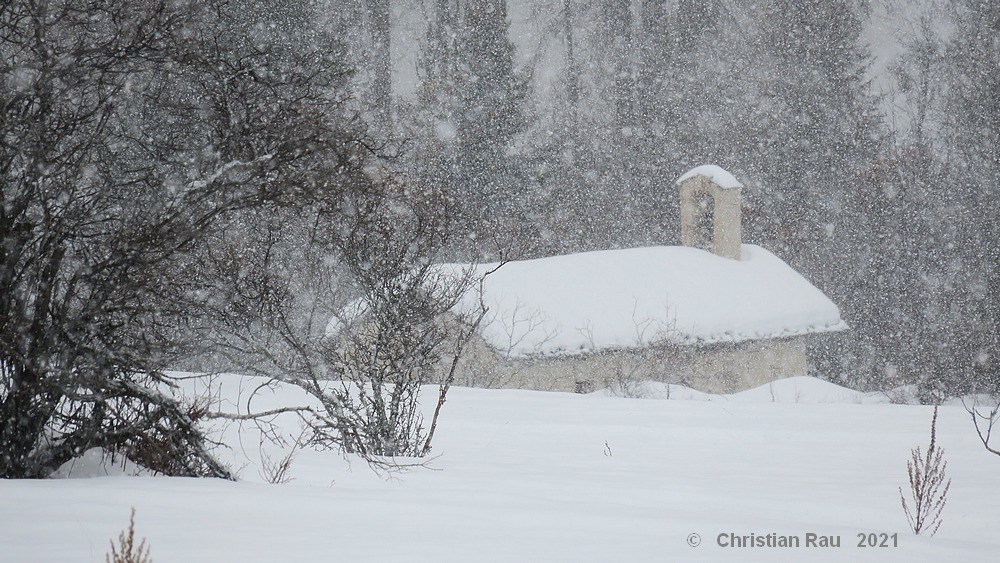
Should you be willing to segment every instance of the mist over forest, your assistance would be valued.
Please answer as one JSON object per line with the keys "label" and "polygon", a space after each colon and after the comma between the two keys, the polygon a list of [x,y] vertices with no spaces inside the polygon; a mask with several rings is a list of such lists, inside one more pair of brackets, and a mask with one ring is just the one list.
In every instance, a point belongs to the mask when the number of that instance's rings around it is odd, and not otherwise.
{"label": "mist over forest", "polygon": [[[674,179],[695,165],[717,163],[744,183],[744,240],[773,250],[839,304],[852,330],[821,342],[813,352],[817,374],[863,389],[916,383],[929,396],[997,386],[1000,325],[1000,203],[1000,5],[983,0],[927,1],[589,1],[573,0],[537,2],[398,1],[332,2],[334,19],[344,26],[354,99],[376,137],[398,143],[403,153],[386,166],[409,181],[442,186],[455,206],[457,232],[471,240],[504,239],[520,258],[587,250],[678,243],[678,204]],[[451,244],[451,259],[490,258],[489,246],[465,244]]]}

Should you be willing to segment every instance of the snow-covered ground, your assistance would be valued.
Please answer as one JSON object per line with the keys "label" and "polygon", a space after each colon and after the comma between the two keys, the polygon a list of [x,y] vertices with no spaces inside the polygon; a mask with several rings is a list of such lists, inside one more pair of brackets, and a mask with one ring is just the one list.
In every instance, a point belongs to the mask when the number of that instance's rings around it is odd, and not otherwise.
{"label": "snow-covered ground", "polygon": [[[416,469],[385,479],[333,452],[300,451],[293,460],[290,483],[272,486],[261,477],[259,432],[251,423],[218,430],[229,447],[218,454],[241,471],[241,482],[157,477],[99,476],[85,459],[72,469],[75,477],[40,481],[0,481],[0,563],[100,562],[135,506],[137,534],[146,539],[156,562],[471,561],[994,561],[1000,550],[1000,459],[983,450],[961,405],[942,406],[937,431],[953,480],[941,528],[935,538],[911,535],[901,509],[898,488],[907,484],[906,463],[912,447],[927,448],[931,407],[890,404],[884,395],[857,393],[811,378],[794,378],[732,396],[706,395],[681,388],[647,387],[649,399],[504,390],[453,389],[446,404],[428,469]],[[797,548],[721,548],[731,535],[796,535],[803,544]],[[253,379],[221,378],[222,396],[244,408]],[[250,406],[256,410],[303,400],[293,389],[278,389],[259,396]],[[860,534],[897,534],[894,547],[857,547]],[[839,538],[840,547],[805,547],[806,534]],[[295,419],[278,419],[286,436],[299,433]],[[282,457],[282,447],[265,444],[262,451],[273,460]]]}

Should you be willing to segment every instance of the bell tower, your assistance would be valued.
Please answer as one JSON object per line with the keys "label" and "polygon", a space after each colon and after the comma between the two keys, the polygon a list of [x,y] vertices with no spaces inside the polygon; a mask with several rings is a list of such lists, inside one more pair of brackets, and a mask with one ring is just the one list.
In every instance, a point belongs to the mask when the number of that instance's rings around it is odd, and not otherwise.
{"label": "bell tower", "polygon": [[743,186],[730,173],[715,165],[704,165],[693,169],[680,177],[677,181],[680,197],[681,241],[683,245],[700,248],[726,258],[739,260],[741,255],[741,191]]}

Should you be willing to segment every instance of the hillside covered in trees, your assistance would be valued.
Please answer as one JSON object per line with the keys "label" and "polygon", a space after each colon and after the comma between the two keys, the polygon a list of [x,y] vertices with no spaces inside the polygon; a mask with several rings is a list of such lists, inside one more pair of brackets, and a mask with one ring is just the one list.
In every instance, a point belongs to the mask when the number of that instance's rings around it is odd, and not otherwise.
{"label": "hillside covered in trees", "polygon": [[402,151],[392,170],[413,180],[442,187],[454,205],[456,240],[450,246],[453,259],[489,258],[490,247],[472,241],[502,240],[516,257],[678,242],[675,178],[694,165],[716,163],[731,171],[745,184],[744,237],[779,254],[837,302],[854,330],[819,345],[816,371],[834,380],[866,388],[918,383],[927,396],[1000,385],[1000,219],[1000,5],[984,0],[901,2],[894,0],[616,1],[378,0],[363,2],[332,2],[330,12],[348,33],[355,99],[377,135]]}

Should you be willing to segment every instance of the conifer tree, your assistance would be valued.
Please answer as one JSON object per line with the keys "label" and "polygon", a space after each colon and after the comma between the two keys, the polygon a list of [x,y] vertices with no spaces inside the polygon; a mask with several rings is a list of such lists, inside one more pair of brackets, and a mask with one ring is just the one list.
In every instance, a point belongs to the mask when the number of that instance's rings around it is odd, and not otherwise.
{"label": "conifer tree", "polygon": [[412,155],[421,180],[444,186],[454,205],[461,228],[474,238],[491,237],[503,231],[522,226],[509,224],[524,216],[521,167],[514,149],[514,140],[525,128],[524,104],[527,96],[527,83],[514,69],[514,46],[508,36],[509,22],[505,0],[436,1],[434,16],[422,45],[421,62],[421,82],[415,107],[410,110],[412,122],[409,133],[413,138],[429,141]]}
{"label": "conifer tree", "polygon": [[987,0],[963,0],[953,4],[956,31],[946,51],[947,66],[950,70],[948,115],[954,116],[948,127],[948,145],[954,149],[950,179],[962,212],[962,219],[959,223],[964,268],[966,315],[974,320],[970,331],[965,335],[956,361],[971,366],[977,381],[994,391],[1000,388],[1000,289],[1000,199],[997,194],[1000,183],[1000,41],[996,38],[1000,32],[1000,4]]}

